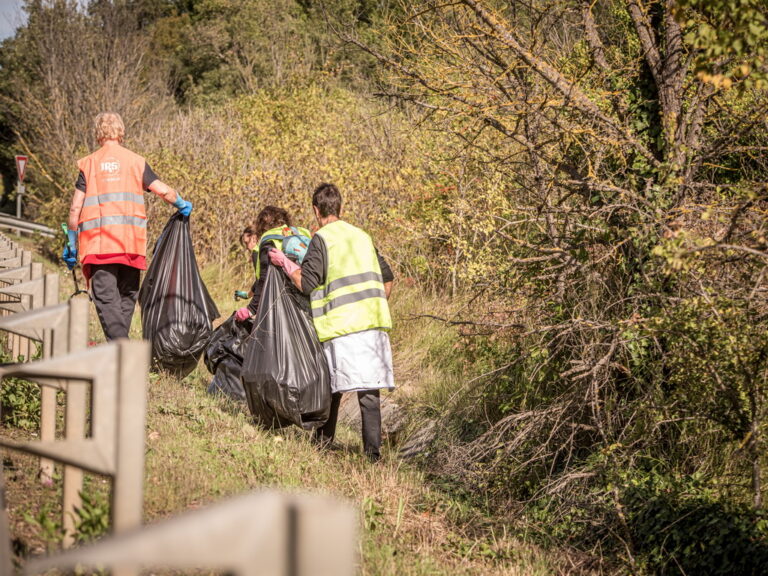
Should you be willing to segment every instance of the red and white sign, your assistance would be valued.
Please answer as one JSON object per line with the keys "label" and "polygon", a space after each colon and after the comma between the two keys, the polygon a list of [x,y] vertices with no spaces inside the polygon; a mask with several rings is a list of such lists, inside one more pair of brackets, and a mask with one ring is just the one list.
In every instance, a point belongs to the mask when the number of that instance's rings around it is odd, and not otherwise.
{"label": "red and white sign", "polygon": [[18,179],[21,183],[24,179],[25,171],[28,161],[28,157],[24,155],[16,155],[15,158],[17,167],[18,175]]}

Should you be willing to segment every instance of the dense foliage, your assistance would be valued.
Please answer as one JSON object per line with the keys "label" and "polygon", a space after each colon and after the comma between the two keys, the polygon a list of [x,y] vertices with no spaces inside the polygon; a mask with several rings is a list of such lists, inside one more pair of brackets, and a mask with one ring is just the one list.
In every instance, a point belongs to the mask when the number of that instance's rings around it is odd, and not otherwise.
{"label": "dense foliage", "polygon": [[[62,218],[74,179],[74,159],[89,150],[89,119],[103,107],[121,111],[129,124],[129,145],[146,155],[159,175],[196,204],[195,223],[201,258],[223,266],[230,260],[240,229],[265,202],[282,204],[308,223],[308,194],[319,180],[334,180],[346,194],[348,218],[375,230],[380,243],[402,276],[466,304],[454,318],[432,310],[430,315],[458,327],[466,384],[445,399],[444,432],[429,464],[437,476],[486,502],[519,510],[538,536],[602,553],[638,573],[759,573],[766,556],[766,524],[763,514],[768,379],[766,195],[768,23],[760,0],[646,0],[418,1],[104,0],[88,2],[28,0],[29,24],[2,45],[0,84],[4,133],[31,155],[29,212],[53,223]],[[161,227],[165,207],[150,205],[150,218]]]}
{"label": "dense foliage", "polygon": [[[447,4],[428,1],[406,4],[386,47],[374,47],[350,33],[347,37],[391,70],[386,92],[416,107],[451,137],[446,159],[454,179],[421,216],[431,224],[435,260],[462,276],[463,288],[489,304],[469,307],[466,318],[505,343],[485,379],[475,380],[455,408],[457,441],[442,452],[442,471],[502,501],[512,501],[536,510],[544,532],[592,546],[610,546],[628,564],[639,570],[649,546],[623,511],[635,501],[632,486],[650,474],[676,482],[695,475],[711,488],[708,503],[739,502],[762,508],[765,441],[767,370],[764,231],[768,94],[764,88],[766,36],[760,5],[754,2],[546,1],[523,3],[466,0]],[[654,550],[664,558],[662,571],[687,573],[679,544]],[[749,555],[751,571],[743,572],[711,556],[709,565],[748,574],[759,570],[759,556]],[[676,513],[653,528],[675,533]],[[740,541],[766,538],[764,528]],[[680,532],[689,544],[703,535]],[[634,510],[636,521],[654,513]]]}

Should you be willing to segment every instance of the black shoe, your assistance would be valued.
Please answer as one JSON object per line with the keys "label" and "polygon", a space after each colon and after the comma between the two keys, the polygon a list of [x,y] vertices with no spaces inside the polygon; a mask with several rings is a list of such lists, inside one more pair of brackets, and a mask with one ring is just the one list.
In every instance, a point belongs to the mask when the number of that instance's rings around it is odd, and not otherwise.
{"label": "black shoe", "polygon": [[370,463],[374,464],[380,462],[382,458],[380,454],[378,453],[366,453],[366,457]]}

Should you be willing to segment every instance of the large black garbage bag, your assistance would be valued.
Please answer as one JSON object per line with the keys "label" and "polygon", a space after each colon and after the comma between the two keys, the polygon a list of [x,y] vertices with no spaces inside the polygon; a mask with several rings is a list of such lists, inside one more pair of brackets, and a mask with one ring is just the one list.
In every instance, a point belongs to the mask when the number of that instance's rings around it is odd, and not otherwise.
{"label": "large black garbage bag", "polygon": [[213,331],[205,350],[203,359],[206,366],[213,378],[208,388],[210,394],[222,393],[235,400],[245,401],[245,393],[241,379],[244,351],[252,326],[252,321],[237,322],[233,314]]}
{"label": "large black garbage bag", "polygon": [[189,218],[176,213],[169,219],[156,243],[152,260],[141,287],[139,295],[141,310],[143,337],[151,342],[153,366],[182,377],[194,370],[212,332],[212,321],[218,317],[219,313],[200,276],[193,249],[189,226]]}
{"label": "large black garbage bag", "polygon": [[274,266],[270,266],[263,287],[256,321],[246,348],[242,376],[247,401],[254,418],[265,427],[280,427],[294,424],[306,429],[313,429],[324,424],[328,417],[331,397],[330,378],[325,358],[312,323],[307,299],[294,288],[283,272]]}

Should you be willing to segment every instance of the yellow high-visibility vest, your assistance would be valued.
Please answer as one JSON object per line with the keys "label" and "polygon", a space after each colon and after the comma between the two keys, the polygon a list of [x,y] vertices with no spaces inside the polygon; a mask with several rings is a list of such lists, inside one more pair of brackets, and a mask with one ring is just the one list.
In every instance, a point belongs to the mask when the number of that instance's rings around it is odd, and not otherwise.
{"label": "yellow high-visibility vest", "polygon": [[325,283],[315,288],[311,294],[311,311],[318,338],[321,342],[340,336],[371,329],[389,330],[393,326],[384,288],[381,271],[372,240],[363,230],[343,221],[337,220],[321,228],[316,234],[322,237],[327,249],[327,270]]}
{"label": "yellow high-visibility vest", "polygon": [[[256,253],[256,258],[254,262],[256,278],[260,279],[260,250],[264,242],[268,241],[272,241],[278,250],[282,250],[283,238],[293,235],[293,230],[287,226],[279,226],[266,231],[261,237],[259,241],[252,251]],[[294,227],[300,234],[304,235],[308,238],[311,238],[311,232],[305,228],[299,227]]]}

